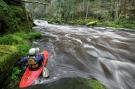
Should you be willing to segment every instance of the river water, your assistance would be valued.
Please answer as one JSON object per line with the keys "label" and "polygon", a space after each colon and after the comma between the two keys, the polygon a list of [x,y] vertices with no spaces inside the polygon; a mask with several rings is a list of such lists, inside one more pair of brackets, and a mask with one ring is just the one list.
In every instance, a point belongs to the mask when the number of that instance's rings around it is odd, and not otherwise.
{"label": "river water", "polygon": [[82,81],[86,79],[90,79],[93,78],[98,80],[108,88],[106,89],[135,89],[135,36],[135,32],[130,31],[116,30],[109,28],[94,27],[90,28],[83,26],[79,26],[59,25],[47,24],[47,23],[43,21],[39,21],[38,26],[36,26],[32,28],[36,31],[42,32],[43,37],[40,39],[33,42],[33,47],[38,47],[43,50],[47,50],[49,53],[49,57],[47,67],[48,68],[50,73],[50,77],[46,79],[41,77],[36,80],[33,86],[32,86],[27,89],[72,89],[70,88],[68,87],[74,86],[75,82],[79,86],[82,84],[81,88],[77,87],[73,88],[74,89],[91,89],[90,87],[86,87],[88,86],[80,81]]}

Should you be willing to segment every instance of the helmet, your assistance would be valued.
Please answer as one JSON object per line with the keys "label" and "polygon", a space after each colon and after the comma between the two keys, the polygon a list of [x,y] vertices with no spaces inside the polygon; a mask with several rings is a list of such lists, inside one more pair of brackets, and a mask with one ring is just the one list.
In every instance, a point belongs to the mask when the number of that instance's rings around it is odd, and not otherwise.
{"label": "helmet", "polygon": [[31,48],[29,51],[29,55],[35,55],[39,53],[40,49],[38,48]]}

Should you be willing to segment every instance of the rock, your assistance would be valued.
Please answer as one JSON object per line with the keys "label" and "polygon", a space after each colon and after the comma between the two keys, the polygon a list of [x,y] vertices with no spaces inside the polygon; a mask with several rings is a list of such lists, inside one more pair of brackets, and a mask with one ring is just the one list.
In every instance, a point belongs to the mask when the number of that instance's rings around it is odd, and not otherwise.
{"label": "rock", "polygon": [[19,57],[19,55],[16,47],[15,46],[1,45],[0,46],[0,50],[1,48],[0,53],[0,81],[1,79],[0,84],[2,84],[5,80],[6,82],[6,79],[11,71],[11,70],[16,62],[18,61]]}
{"label": "rock", "polygon": [[43,20],[34,20],[33,24],[34,22],[34,25],[39,26],[44,26],[44,27],[48,25],[48,22]]}
{"label": "rock", "polygon": [[92,21],[86,24],[88,26],[95,26],[96,25],[98,21]]}
{"label": "rock", "polygon": [[31,29],[32,25],[32,21],[29,17],[28,15],[27,17],[27,13],[23,4],[17,5],[12,4],[11,2],[17,2],[15,3],[19,2],[18,3],[22,1],[19,0],[0,0],[0,34],[2,34],[8,32],[13,32],[17,31],[26,30],[24,31]]}

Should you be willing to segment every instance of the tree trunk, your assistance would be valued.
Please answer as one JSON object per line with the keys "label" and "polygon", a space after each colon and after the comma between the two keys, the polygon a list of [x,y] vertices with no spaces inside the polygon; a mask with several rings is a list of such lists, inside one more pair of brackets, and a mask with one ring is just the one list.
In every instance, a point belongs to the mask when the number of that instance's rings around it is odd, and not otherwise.
{"label": "tree trunk", "polygon": [[89,4],[87,2],[87,6],[85,18],[86,20],[88,16],[89,7]]}
{"label": "tree trunk", "polygon": [[120,4],[119,0],[117,0],[115,3],[115,21],[118,21],[119,19],[119,8],[120,10],[119,5]]}

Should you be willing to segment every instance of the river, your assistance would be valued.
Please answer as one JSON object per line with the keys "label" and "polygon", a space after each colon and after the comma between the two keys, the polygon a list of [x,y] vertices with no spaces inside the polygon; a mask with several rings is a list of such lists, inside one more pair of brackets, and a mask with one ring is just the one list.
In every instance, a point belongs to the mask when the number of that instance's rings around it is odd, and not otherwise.
{"label": "river", "polygon": [[131,31],[123,30],[113,30],[113,28],[93,27],[89,28],[84,26],[79,26],[59,25],[47,24],[47,23],[43,21],[39,21],[41,22],[36,26],[32,28],[36,31],[42,32],[42,38],[33,42],[33,47],[40,47],[40,49],[44,50],[44,49],[48,51],[49,53],[49,57],[47,67],[50,73],[50,77],[48,79],[40,77],[40,78],[36,80],[33,86],[26,88],[29,89],[45,89],[45,87],[48,89],[72,89],[70,88],[66,88],[73,86],[76,82],[78,87],[81,83],[82,84],[82,88],[73,88],[76,89],[91,89],[80,82],[84,80],[94,78],[98,80],[108,88],[106,89],[135,89],[135,56],[135,32]]}

